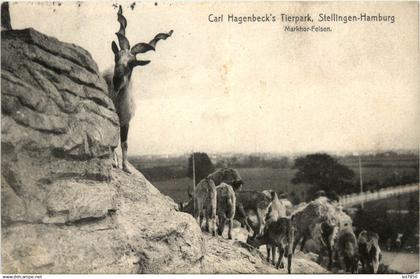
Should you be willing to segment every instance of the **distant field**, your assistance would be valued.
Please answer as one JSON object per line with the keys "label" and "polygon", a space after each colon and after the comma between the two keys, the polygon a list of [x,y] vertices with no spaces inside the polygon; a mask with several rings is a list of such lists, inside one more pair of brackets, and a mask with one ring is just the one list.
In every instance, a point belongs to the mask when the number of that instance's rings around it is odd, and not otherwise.
{"label": "distant field", "polygon": [[310,187],[303,185],[297,185],[290,183],[295,174],[296,170],[288,168],[284,169],[258,168],[240,168],[238,170],[244,181],[245,182],[244,189],[255,190],[260,191],[268,189],[274,190],[278,192],[286,192],[290,193],[293,191],[297,194],[300,199],[304,200],[306,197],[306,190]]}
{"label": "distant field", "polygon": [[[371,156],[362,156],[361,158],[362,166],[387,168],[385,167],[402,168],[418,168],[419,164],[419,157],[415,154],[403,155],[399,154],[401,155],[381,156],[378,157],[373,155]],[[349,157],[339,157],[337,158],[339,162],[353,168],[358,168],[359,164],[359,157],[355,156]]]}
{"label": "distant field", "polygon": [[[244,189],[261,191],[267,189],[272,189],[278,192],[286,192],[291,193],[293,190],[301,201],[306,200],[306,192],[309,187],[304,185],[295,185],[291,183],[291,181],[296,171],[293,169],[287,168],[283,169],[261,168],[237,168],[245,183]],[[183,201],[187,199],[187,190],[190,184],[192,186],[192,180],[186,177],[167,180],[154,180],[152,183],[162,192],[166,195],[168,195],[178,202]],[[366,184],[374,180],[379,183],[383,183],[387,180],[396,176],[412,175],[415,170],[413,168],[389,167],[365,167],[363,170],[363,179]],[[352,168],[355,173],[354,181],[357,185],[359,177],[357,168]]]}
{"label": "distant field", "polygon": [[364,204],[364,209],[366,210],[385,209],[383,210],[389,209],[393,209],[408,210],[409,208],[409,202],[410,196],[417,196],[418,198],[418,193],[414,193],[402,194],[402,195],[391,197],[383,200],[379,200],[368,202]]}
{"label": "distant field", "polygon": [[[284,191],[290,193],[294,191],[297,199],[306,200],[308,186],[302,185],[293,185],[291,182],[296,170],[292,169],[293,164],[293,157],[285,158],[289,167],[280,168],[269,165],[254,165],[260,162],[266,163],[275,158],[280,159],[283,157],[264,157],[264,154],[255,155],[247,154],[235,154],[230,156],[219,154],[210,155],[214,164],[224,161],[226,165],[234,167],[238,169],[245,183],[244,189],[257,190],[272,189],[279,192]],[[388,152],[380,154],[361,156],[364,190],[371,190],[388,186],[412,183],[418,180],[418,170],[419,158],[417,154],[398,154],[394,152]],[[188,154],[183,155],[165,156],[133,156],[129,158],[131,163],[137,168],[163,193],[170,196],[176,201],[182,201],[187,199],[187,189],[192,183],[191,179],[186,177],[187,171]],[[341,157],[336,157],[338,161],[352,169],[355,175],[353,181],[356,189],[358,189],[359,181],[359,156],[343,156]]]}
{"label": "distant field", "polygon": [[[187,189],[192,184],[192,180],[186,177],[188,155],[182,155],[178,156],[167,157],[151,156],[138,156],[130,157],[130,161],[163,193],[170,196],[176,201],[183,201],[187,199]],[[391,152],[381,156],[375,155],[365,155],[361,157],[362,165],[362,172],[364,184],[364,191],[387,186],[411,183],[418,179],[418,155],[413,155],[395,154]],[[306,199],[308,186],[302,185],[295,185],[290,182],[295,175],[296,170],[292,169],[293,163],[293,159],[289,158],[289,167],[281,168],[275,168],[268,166],[250,166],[236,167],[239,171],[245,183],[244,189],[255,190],[273,189],[279,192],[283,191],[290,193],[294,192],[296,197],[302,201]],[[355,156],[337,157],[339,162],[347,166],[353,170],[355,175],[353,181],[356,189],[358,189],[359,179],[359,158]],[[235,156],[240,161],[246,162],[248,155]],[[221,158],[213,156],[214,163]]]}
{"label": "distant field", "polygon": [[187,177],[183,178],[179,178],[170,180],[160,181],[156,181],[152,182],[154,186],[158,188],[162,193],[171,197],[176,202],[186,201],[188,199],[188,195],[187,193],[189,185],[192,185],[192,179],[191,179]]}
{"label": "distant field", "polygon": [[[394,177],[402,177],[406,175],[412,175],[419,170],[409,166],[390,166],[382,167],[372,166],[362,167],[363,180],[366,182],[373,180],[376,180],[383,183],[386,179]],[[358,166],[349,166],[355,174],[355,179],[358,180],[359,178],[359,170]]]}
{"label": "distant field", "polygon": [[[293,185],[290,181],[294,176],[295,170],[289,169],[254,168],[237,168],[242,178],[245,183],[244,190],[255,190],[260,191],[268,189],[272,189],[279,192],[281,191],[290,192],[293,190],[298,194],[300,198],[304,198],[306,186],[301,185]],[[186,200],[188,196],[187,192],[189,185],[192,185],[192,179],[186,178],[180,178],[162,181],[153,181],[153,184],[163,193],[170,196],[177,202]]]}

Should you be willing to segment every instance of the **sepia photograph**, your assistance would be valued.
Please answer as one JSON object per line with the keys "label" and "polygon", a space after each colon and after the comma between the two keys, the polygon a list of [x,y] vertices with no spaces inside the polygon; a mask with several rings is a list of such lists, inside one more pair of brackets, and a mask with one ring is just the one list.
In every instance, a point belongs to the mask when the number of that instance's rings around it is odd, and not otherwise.
{"label": "sepia photograph", "polygon": [[415,1],[199,1],[1,1],[1,278],[35,278],[67,274],[196,274],[357,274],[395,274],[401,278],[417,279],[419,271],[419,169],[420,121],[419,3]]}

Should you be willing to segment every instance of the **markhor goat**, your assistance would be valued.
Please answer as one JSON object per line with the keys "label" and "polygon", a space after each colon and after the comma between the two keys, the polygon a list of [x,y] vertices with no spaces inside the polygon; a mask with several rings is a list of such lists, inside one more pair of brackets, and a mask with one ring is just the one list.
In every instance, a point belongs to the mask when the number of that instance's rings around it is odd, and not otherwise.
{"label": "markhor goat", "polygon": [[381,258],[381,250],[378,243],[379,242],[379,238],[378,234],[370,231],[363,230],[358,237],[358,245],[359,255],[362,266],[362,273],[370,273],[377,274]]}
{"label": "markhor goat", "polygon": [[337,209],[325,197],[321,197],[313,201],[300,208],[292,214],[295,218],[296,229],[297,229],[293,248],[293,252],[299,242],[301,245],[300,249],[303,250],[307,239],[312,239],[318,242],[327,249],[329,258],[329,268],[332,268],[333,256],[333,250],[334,242],[336,238],[338,230]]}
{"label": "markhor goat", "polygon": [[[287,216],[286,211],[286,207],[284,203],[285,199],[280,200],[276,192],[272,190],[264,190],[262,192],[272,199],[271,205],[269,207],[268,212],[265,219],[265,229],[268,228],[271,223],[276,222],[279,218]],[[269,244],[266,245],[267,255],[267,260],[269,263],[270,259],[270,252],[272,252],[272,262],[273,266],[275,264],[276,246],[272,246]]]}
{"label": "markhor goat", "polygon": [[[216,186],[224,182],[225,183],[232,186],[235,189],[240,188],[243,183],[239,174],[235,169],[227,168],[223,168],[216,171],[210,174],[205,178],[200,181],[197,185],[194,193],[195,205],[194,216],[201,227],[202,219],[205,216],[207,230],[212,232],[213,236],[217,235],[216,234],[216,222],[217,200],[217,193]],[[210,228],[209,223],[211,223],[212,228]]]}
{"label": "markhor goat", "polygon": [[283,268],[283,262],[282,264],[283,255],[286,253],[288,260],[288,265],[287,267],[289,275],[291,273],[292,253],[292,247],[294,240],[294,215],[290,218],[283,217],[274,222],[270,223],[265,230],[263,235],[255,238],[252,238],[248,236],[247,243],[255,247],[258,247],[262,245],[267,244],[274,247],[278,247],[279,253],[279,257],[276,266],[278,268]]}
{"label": "markhor goat", "polygon": [[[266,216],[272,201],[272,198],[260,192],[254,191],[236,191],[236,212],[235,219],[245,226],[248,231],[253,230],[253,237],[255,237],[262,234],[265,224],[265,218]],[[256,219],[256,223],[251,220],[255,215]]]}
{"label": "markhor goat", "polygon": [[[129,127],[129,123],[135,112],[135,106],[131,86],[131,77],[134,67],[147,65],[151,61],[147,60],[137,60],[136,55],[140,53],[144,53],[155,49],[157,42],[162,39],[164,40],[171,36],[173,32],[172,30],[167,33],[159,33],[148,43],[139,43],[130,48],[130,44],[125,35],[125,30],[127,26],[127,20],[123,15],[121,6],[119,6],[118,15],[118,20],[120,24],[120,29],[116,34],[119,42],[120,50],[113,40],[111,47],[114,54],[114,58],[115,62],[114,71],[110,70],[106,71],[103,76],[107,83],[109,94],[113,101],[119,118],[120,126],[120,136],[122,152],[122,166],[123,170],[129,173],[128,167],[127,152],[128,147],[127,140]],[[114,159],[113,166],[118,168],[118,158],[114,149]]]}
{"label": "markhor goat", "polygon": [[233,220],[235,215],[236,207],[236,197],[234,192],[233,187],[225,183],[221,183],[220,185],[216,186],[217,196],[217,205],[218,227],[218,235],[222,236],[224,229],[226,223],[228,223],[228,238],[232,240],[232,234]]}
{"label": "markhor goat", "polygon": [[[216,186],[216,195],[217,205],[216,211],[218,219],[218,228],[217,230],[219,235],[222,235],[224,230],[225,224],[228,223],[229,229],[228,234],[228,238],[232,240],[232,233],[233,219],[235,215],[236,207],[236,198],[235,193],[232,186],[222,182],[220,185]],[[179,210],[190,214],[194,216],[194,201],[192,197],[189,201],[179,203]],[[211,214],[213,207],[214,206],[210,206],[209,213]]]}
{"label": "markhor goat", "polygon": [[340,231],[338,235],[337,248],[338,256],[340,264],[345,267],[345,271],[352,273],[357,273],[358,263],[359,260],[358,255],[358,251],[357,240],[355,235],[351,227],[346,227]]}

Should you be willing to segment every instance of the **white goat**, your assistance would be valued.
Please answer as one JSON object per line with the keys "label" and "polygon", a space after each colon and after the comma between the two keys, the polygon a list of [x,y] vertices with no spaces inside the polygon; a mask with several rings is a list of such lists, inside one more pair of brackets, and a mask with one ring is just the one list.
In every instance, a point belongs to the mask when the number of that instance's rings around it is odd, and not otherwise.
{"label": "white goat", "polygon": [[[140,53],[144,53],[148,51],[155,50],[156,43],[162,39],[164,40],[172,35],[173,31],[166,33],[159,33],[148,43],[139,43],[135,45],[130,49],[130,44],[128,40],[125,36],[125,30],[127,26],[127,21],[123,15],[121,6],[119,6],[118,15],[118,20],[120,24],[120,29],[116,34],[118,38],[120,50],[113,40],[111,47],[114,54],[115,63],[114,70],[111,69],[106,71],[103,76],[107,83],[109,94],[113,101],[119,118],[120,126],[120,136],[122,152],[122,166],[123,170],[129,173],[127,155],[128,146],[127,141],[129,127],[129,123],[135,112],[135,105],[131,88],[131,76],[134,67],[147,65],[151,61],[147,60],[137,60],[136,55]],[[118,158],[114,149],[114,159],[113,166],[118,168]]]}
{"label": "white goat", "polygon": [[232,186],[222,182],[220,185],[216,186],[217,196],[217,210],[216,210],[218,218],[218,235],[222,236],[224,229],[226,223],[228,223],[228,238],[232,240],[232,232],[233,222],[235,214],[236,208],[236,198],[235,193]]}
{"label": "white goat", "polygon": [[336,237],[338,231],[337,210],[334,205],[329,202],[327,198],[321,197],[301,207],[291,215],[295,217],[296,229],[297,229],[294,241],[293,252],[299,242],[301,245],[300,249],[303,250],[307,239],[312,239],[320,243],[322,247],[327,248],[329,259],[328,267],[331,268],[333,259],[333,248]]}
{"label": "white goat", "polygon": [[[193,198],[195,199],[195,206],[194,217],[197,221],[200,227],[201,227],[203,216],[206,220],[206,228],[210,233],[211,231],[214,237],[216,234],[216,223],[217,201],[217,193],[216,186],[220,185],[221,183],[225,183],[232,186],[234,188],[240,188],[243,183],[241,178],[237,170],[230,168],[223,168],[217,170],[209,175],[205,178],[200,181],[196,186]],[[211,229],[210,226],[210,222],[211,224]]]}

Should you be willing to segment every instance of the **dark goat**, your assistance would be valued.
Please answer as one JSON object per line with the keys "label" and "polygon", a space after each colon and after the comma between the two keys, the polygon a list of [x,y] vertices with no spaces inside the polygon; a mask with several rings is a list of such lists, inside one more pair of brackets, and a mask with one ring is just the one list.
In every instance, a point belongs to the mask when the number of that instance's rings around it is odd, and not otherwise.
{"label": "dark goat", "polygon": [[[254,237],[262,234],[264,228],[266,215],[271,204],[272,199],[260,192],[254,191],[235,191],[236,197],[236,212],[235,219],[239,221],[241,224],[245,225],[248,231],[251,229],[254,231]],[[249,222],[249,215],[255,214],[257,218],[257,222],[256,226],[252,226]]]}
{"label": "dark goat", "polygon": [[294,232],[293,217],[287,218],[282,217],[276,221],[269,224],[264,232],[262,236],[259,236],[255,238],[252,238],[248,236],[247,243],[257,248],[262,245],[269,245],[278,248],[279,254],[279,258],[276,267],[279,268],[283,268],[283,264],[282,261],[284,253],[286,253],[288,259],[288,263],[287,268],[289,274],[291,273],[292,255],[292,247],[294,240]]}
{"label": "dark goat", "polygon": [[356,273],[358,265],[359,258],[358,257],[358,251],[357,240],[355,235],[353,231],[350,227],[346,227],[345,229],[341,230],[338,236],[338,252],[339,258],[343,260],[346,272]]}
{"label": "dark goat", "polygon": [[360,260],[362,265],[362,269],[363,273],[377,273],[379,265],[381,258],[381,251],[378,243],[379,239],[378,234],[370,231],[363,230],[358,237],[358,247]]}

